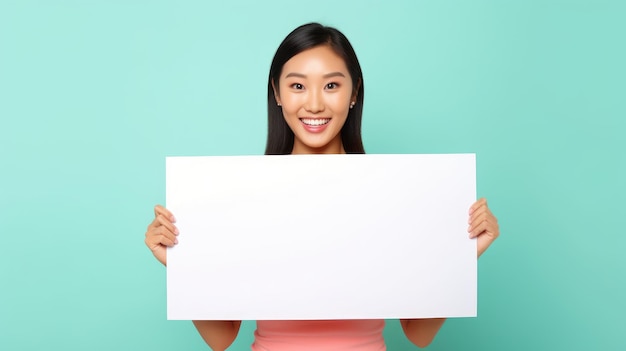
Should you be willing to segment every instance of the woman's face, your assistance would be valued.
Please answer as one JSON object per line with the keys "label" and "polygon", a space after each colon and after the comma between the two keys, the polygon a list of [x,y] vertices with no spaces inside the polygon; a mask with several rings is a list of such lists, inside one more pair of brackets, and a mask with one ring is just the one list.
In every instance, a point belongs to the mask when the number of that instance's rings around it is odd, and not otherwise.
{"label": "woman's face", "polygon": [[347,118],[351,102],[356,100],[353,90],[352,80],[345,63],[329,46],[318,46],[300,53],[294,56],[284,64],[279,81],[279,89],[275,92],[277,103],[281,104],[284,118],[295,135],[292,154],[321,153],[344,153],[340,132]]}

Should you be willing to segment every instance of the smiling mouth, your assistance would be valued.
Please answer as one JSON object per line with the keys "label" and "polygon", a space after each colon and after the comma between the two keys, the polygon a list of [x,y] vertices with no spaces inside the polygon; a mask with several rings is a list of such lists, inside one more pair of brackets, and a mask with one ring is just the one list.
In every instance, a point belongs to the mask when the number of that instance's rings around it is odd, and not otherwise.
{"label": "smiling mouth", "polygon": [[312,126],[319,126],[324,125],[330,122],[331,118],[300,118],[300,119],[305,125]]}

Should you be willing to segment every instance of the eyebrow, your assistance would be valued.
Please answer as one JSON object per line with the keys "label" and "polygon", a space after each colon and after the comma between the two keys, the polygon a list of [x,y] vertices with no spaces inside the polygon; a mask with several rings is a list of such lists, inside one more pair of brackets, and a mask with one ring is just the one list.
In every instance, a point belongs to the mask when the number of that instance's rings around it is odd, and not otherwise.
{"label": "eyebrow", "polygon": [[[344,77],[345,79],[345,75],[343,73],[339,72],[333,72],[323,75],[323,78],[338,77]],[[307,78],[307,76],[303,74],[294,72],[288,74],[284,77],[287,78],[292,77]]]}

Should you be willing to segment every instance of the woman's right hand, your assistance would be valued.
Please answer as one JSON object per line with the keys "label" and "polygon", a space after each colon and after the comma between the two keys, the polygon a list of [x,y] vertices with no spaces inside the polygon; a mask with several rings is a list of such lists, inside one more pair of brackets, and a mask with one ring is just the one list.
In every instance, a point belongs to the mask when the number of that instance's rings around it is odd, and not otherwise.
{"label": "woman's right hand", "polygon": [[178,243],[177,236],[179,234],[178,229],[174,226],[175,218],[172,213],[162,206],[157,204],[154,209],[155,217],[148,227],[145,236],[145,243],[157,259],[159,261],[165,266],[167,262],[166,251],[167,247],[171,247]]}

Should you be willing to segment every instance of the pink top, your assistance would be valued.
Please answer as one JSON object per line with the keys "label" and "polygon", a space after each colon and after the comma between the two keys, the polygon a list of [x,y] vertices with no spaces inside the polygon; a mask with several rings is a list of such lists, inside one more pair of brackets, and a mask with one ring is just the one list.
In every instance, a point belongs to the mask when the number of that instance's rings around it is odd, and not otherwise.
{"label": "pink top", "polygon": [[327,350],[340,351],[344,350],[373,351],[384,351],[386,348],[382,334],[385,324],[385,320],[334,320],[294,321],[261,321],[257,322],[257,329],[255,333],[255,340],[252,346],[252,351],[314,351]]}

